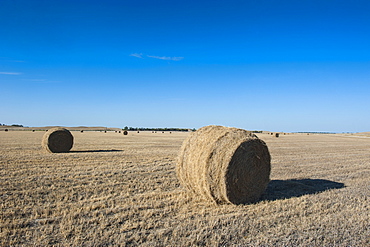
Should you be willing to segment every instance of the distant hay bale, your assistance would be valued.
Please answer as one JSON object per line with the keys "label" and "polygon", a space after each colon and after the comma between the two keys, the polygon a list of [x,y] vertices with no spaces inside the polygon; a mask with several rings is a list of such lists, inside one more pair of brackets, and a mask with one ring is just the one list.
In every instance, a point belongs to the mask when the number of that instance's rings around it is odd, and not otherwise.
{"label": "distant hay bale", "polygon": [[279,133],[275,133],[275,137],[279,138],[277,137],[279,137]]}
{"label": "distant hay bale", "polygon": [[44,135],[42,140],[42,144],[43,148],[52,153],[60,153],[67,152],[72,148],[73,144],[73,136],[70,131],[64,128],[56,127],[57,128],[52,128],[47,131]]}
{"label": "distant hay bale", "polygon": [[3,130],[6,132],[8,132],[8,129]]}
{"label": "distant hay bale", "polygon": [[85,131],[82,130],[79,132],[83,133]]}
{"label": "distant hay bale", "polygon": [[267,145],[255,135],[247,130],[212,125],[201,128],[195,132],[191,133],[189,137],[184,141],[178,157],[176,171],[181,184],[195,194],[217,203],[230,203],[237,204],[253,202],[257,201],[265,190],[270,180],[271,160]]}
{"label": "distant hay bale", "polygon": [[124,130],[126,131],[123,131],[124,136],[125,135],[128,135],[128,131]]}

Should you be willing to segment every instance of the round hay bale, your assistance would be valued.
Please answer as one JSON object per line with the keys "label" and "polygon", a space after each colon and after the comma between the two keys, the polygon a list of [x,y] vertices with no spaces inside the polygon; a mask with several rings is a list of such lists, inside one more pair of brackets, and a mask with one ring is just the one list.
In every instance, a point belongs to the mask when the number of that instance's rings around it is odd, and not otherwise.
{"label": "round hay bale", "polygon": [[73,136],[70,131],[64,128],[58,127],[54,128],[52,128],[47,131],[44,135],[42,140],[42,144],[43,148],[52,153],[60,153],[67,152],[72,148],[73,144]]}
{"label": "round hay bale", "polygon": [[6,132],[8,132],[8,129],[3,130]]}
{"label": "round hay bale", "polygon": [[275,137],[279,138],[277,137],[279,137],[279,133],[275,133]]}
{"label": "round hay bale", "polygon": [[128,131],[124,130],[126,131],[123,131],[124,136],[125,135],[128,135]]}
{"label": "round hay bale", "polygon": [[195,194],[217,203],[228,203],[237,204],[248,203],[257,201],[265,190],[270,180],[271,160],[267,145],[255,135],[248,131],[241,129],[210,125],[202,128],[192,133],[183,143],[178,157],[176,171],[181,184]]}

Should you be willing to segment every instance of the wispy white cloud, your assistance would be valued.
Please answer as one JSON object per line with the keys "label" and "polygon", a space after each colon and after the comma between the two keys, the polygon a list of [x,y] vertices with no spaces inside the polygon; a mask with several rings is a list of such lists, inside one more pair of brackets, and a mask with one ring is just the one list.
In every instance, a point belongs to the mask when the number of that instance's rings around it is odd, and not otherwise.
{"label": "wispy white cloud", "polygon": [[134,54],[130,54],[130,56],[137,57],[138,58],[142,58],[142,55],[144,54],[140,53],[132,53]]}
{"label": "wispy white cloud", "polygon": [[166,60],[179,61],[185,58],[183,57],[174,57],[158,56],[153,56],[147,55],[147,57],[158,59],[162,60]]}
{"label": "wispy white cloud", "polygon": [[23,73],[17,72],[0,72],[0,74],[7,75],[20,75]]}
{"label": "wispy white cloud", "polygon": [[[151,58],[163,60],[179,61],[181,60],[185,58],[183,57],[175,57],[159,56],[145,55],[146,57]],[[142,53],[134,53],[129,55],[131,56],[143,59],[144,58]]]}

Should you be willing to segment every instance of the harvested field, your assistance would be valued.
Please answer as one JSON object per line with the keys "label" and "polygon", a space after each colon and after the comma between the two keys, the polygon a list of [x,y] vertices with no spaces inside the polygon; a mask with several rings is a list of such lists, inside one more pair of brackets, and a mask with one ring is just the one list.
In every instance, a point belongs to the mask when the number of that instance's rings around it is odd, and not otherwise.
{"label": "harvested field", "polygon": [[271,181],[261,200],[254,204],[240,205],[215,205],[194,197],[181,187],[175,173],[177,154],[188,133],[154,133],[142,131],[138,134],[131,132],[126,136],[111,132],[73,131],[74,145],[69,153],[47,153],[40,144],[44,131],[0,131],[0,246],[41,246],[45,245],[66,246],[102,246],[106,245],[155,246],[228,246],[234,245],[253,246],[370,246],[370,240],[370,181],[370,138],[366,136],[344,135],[292,134],[275,137],[269,134],[257,134],[268,146],[271,156]]}

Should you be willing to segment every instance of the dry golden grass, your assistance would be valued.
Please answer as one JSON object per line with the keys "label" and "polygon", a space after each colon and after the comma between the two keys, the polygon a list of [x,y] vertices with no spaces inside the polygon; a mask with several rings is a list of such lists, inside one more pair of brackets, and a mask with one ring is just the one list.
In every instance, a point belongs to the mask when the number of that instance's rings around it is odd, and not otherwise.
{"label": "dry golden grass", "polygon": [[370,189],[370,138],[339,135],[288,134],[277,138],[268,134],[257,134],[268,145],[272,159],[271,182],[261,201],[247,205],[213,205],[196,198],[191,198],[179,184],[175,172],[175,161],[181,145],[188,133],[130,133],[126,136],[112,132],[73,132],[75,143],[70,153],[49,154],[40,146],[43,132],[21,131],[0,131],[0,246],[41,246],[45,245],[66,246],[126,246],[270,246],[370,246],[370,205],[369,201]]}

